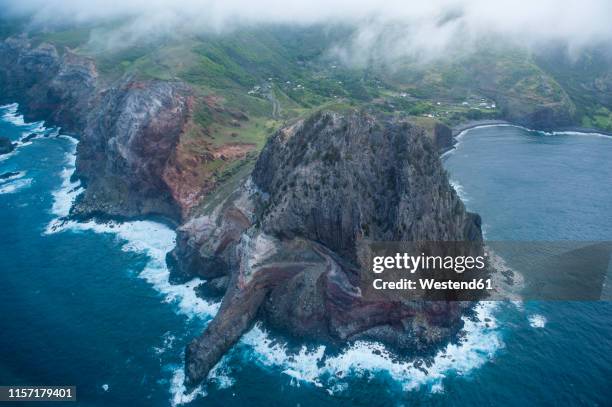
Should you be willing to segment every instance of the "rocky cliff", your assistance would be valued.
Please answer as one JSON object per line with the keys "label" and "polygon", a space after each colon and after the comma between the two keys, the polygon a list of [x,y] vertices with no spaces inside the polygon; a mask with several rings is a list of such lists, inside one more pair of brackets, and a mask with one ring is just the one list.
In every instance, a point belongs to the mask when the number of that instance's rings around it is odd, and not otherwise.
{"label": "rocky cliff", "polygon": [[180,219],[181,211],[163,177],[166,166],[188,121],[192,103],[190,89],[180,82],[142,81],[127,80],[100,93],[98,106],[89,115],[88,124],[82,134],[77,153],[77,174],[88,186],[73,210],[74,214],[84,216],[99,214],[131,217],[152,214],[164,215],[173,219]]}
{"label": "rocky cliff", "polygon": [[[369,297],[360,285],[365,267],[362,251],[367,241],[462,240],[481,241],[480,218],[467,212],[449,183],[437,155],[450,142],[441,128],[432,140],[419,128],[402,121],[385,119],[364,113],[340,113],[322,112],[277,132],[266,145],[250,178],[219,204],[200,216],[191,217],[178,231],[177,248],[167,256],[176,281],[198,275],[208,280],[200,291],[224,295],[219,312],[203,334],[189,345],[186,352],[187,383],[194,384],[205,378],[211,368],[258,318],[275,328],[307,340],[323,340],[339,344],[363,338],[379,340],[403,350],[418,350],[446,340],[460,328],[460,318],[467,303],[410,301]],[[184,219],[193,202],[188,197],[198,193],[181,189],[183,168],[176,168],[178,162],[202,161],[177,159],[177,146],[190,123],[194,100],[192,90],[183,83],[125,78],[109,84],[99,78],[92,60],[48,44],[33,46],[24,38],[12,38],[0,43],[0,84],[3,102],[19,102],[28,118],[48,121],[79,137],[76,175],[88,186],[73,208],[73,215],[127,217],[157,214],[176,220]]]}
{"label": "rocky cliff", "polygon": [[432,138],[435,145],[440,152],[443,153],[453,148],[455,141],[453,137],[453,132],[451,128],[441,123],[437,122],[434,126],[432,133]]}
{"label": "rocky cliff", "polygon": [[421,129],[405,122],[378,118],[364,113],[343,114],[324,112],[279,131],[269,141],[260,156],[250,179],[232,195],[208,214],[193,219],[180,228],[177,248],[168,257],[178,276],[198,275],[208,279],[210,284],[226,288],[220,311],[203,334],[189,345],[186,352],[186,377],[189,384],[198,383],[259,316],[269,325],[304,339],[323,340],[339,344],[362,338],[379,340],[403,350],[415,351],[440,342],[458,331],[465,303],[412,301],[368,297],[360,285],[368,267],[361,253],[367,241],[481,240],[480,217],[467,212],[448,181],[434,145]]}
{"label": "rocky cliff", "polygon": [[44,120],[49,124],[61,126],[63,131],[80,138],[76,174],[88,187],[73,209],[73,215],[85,217],[100,215],[118,217],[132,217],[148,215],[161,215],[178,221],[187,209],[178,202],[173,193],[175,189],[164,177],[179,139],[190,118],[194,97],[188,86],[179,82],[141,81],[128,77],[114,83],[104,83],[99,77],[93,60],[65,49],[60,51],[54,45],[44,43],[34,47],[25,36],[0,42],[0,87],[3,91],[0,103],[18,102],[27,120]]}
{"label": "rocky cliff", "polygon": [[530,100],[525,96],[521,98],[497,93],[495,94],[502,111],[502,118],[512,123],[524,126],[531,129],[547,131],[552,131],[561,127],[572,125],[575,121],[575,107],[567,95],[563,94],[560,101],[556,102],[544,103],[541,101],[534,101]]}
{"label": "rocky cliff", "polygon": [[50,123],[62,126],[67,133],[80,133],[86,126],[88,114],[93,106],[98,84],[98,74],[91,59],[78,56],[67,50],[61,56],[55,46],[44,43],[34,47],[26,37],[10,38],[0,43],[0,88],[2,92],[0,99],[2,103],[19,102],[20,110],[28,121],[44,120]]}

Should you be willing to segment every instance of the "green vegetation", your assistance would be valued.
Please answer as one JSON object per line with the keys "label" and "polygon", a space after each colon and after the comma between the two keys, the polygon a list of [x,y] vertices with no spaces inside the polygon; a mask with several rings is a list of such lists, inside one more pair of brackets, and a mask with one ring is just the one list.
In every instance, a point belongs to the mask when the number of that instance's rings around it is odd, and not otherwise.
{"label": "green vegetation", "polygon": [[[486,41],[470,55],[449,58],[427,63],[407,59],[397,62],[391,70],[382,62],[365,67],[348,67],[328,52],[333,45],[344,41],[352,34],[349,28],[272,26],[237,30],[221,35],[211,34],[130,44],[119,44],[109,47],[104,35],[116,27],[117,23],[88,28],[76,27],[30,34],[35,43],[48,41],[94,58],[101,76],[111,82],[128,74],[137,79],[184,80],[197,91],[197,103],[193,121],[201,130],[190,133],[193,138],[205,137],[207,145],[220,146],[226,143],[249,143],[261,148],[267,136],[282,125],[322,108],[347,109],[364,106],[372,110],[393,114],[432,119],[452,125],[471,120],[511,117],[513,111],[520,115],[544,107],[553,107],[570,115],[574,124],[611,130],[612,89],[611,60],[600,52],[588,51],[576,61],[569,61],[559,53],[538,55]],[[5,37],[23,29],[23,23],[0,21],[0,34]]]}
{"label": "green vegetation", "polygon": [[[348,66],[330,51],[334,45],[344,43],[353,33],[348,28],[270,26],[236,30],[221,35],[211,33],[186,37],[122,43],[110,34],[120,22],[92,27],[79,26],[41,32],[28,32],[34,47],[46,41],[55,44],[61,54],[67,50],[93,58],[103,83],[111,84],[124,78],[135,80],[179,80],[188,83],[194,92],[193,115],[178,143],[173,159],[182,185],[207,196],[191,209],[204,214],[223,201],[252,170],[259,152],[270,135],[278,129],[323,109],[344,112],[362,108],[385,115],[408,118],[431,134],[440,122],[452,126],[474,120],[489,119],[516,120],[530,115],[568,119],[563,123],[612,131],[612,57],[600,50],[590,50],[576,59],[568,59],[562,51],[536,55],[494,43],[484,43],[470,54],[426,62],[407,59],[395,62],[391,69],[385,61],[373,61],[367,66]],[[21,33],[27,28],[26,22],[0,20],[0,38]],[[354,159],[333,149],[312,154],[313,159],[334,163]],[[332,181],[328,173],[319,174],[322,187]]]}
{"label": "green vegetation", "polygon": [[599,128],[608,131],[612,131],[612,112],[608,108],[604,107],[600,107],[594,111],[590,111],[585,113],[582,118],[582,126],[592,128]]}
{"label": "green vegetation", "polygon": [[577,56],[568,56],[565,49],[551,50],[537,57],[537,63],[560,84],[571,98],[576,106],[576,116],[577,122],[584,126],[598,128],[608,131],[612,131],[612,126],[610,114],[612,107],[612,53],[604,48],[594,48],[586,50]]}

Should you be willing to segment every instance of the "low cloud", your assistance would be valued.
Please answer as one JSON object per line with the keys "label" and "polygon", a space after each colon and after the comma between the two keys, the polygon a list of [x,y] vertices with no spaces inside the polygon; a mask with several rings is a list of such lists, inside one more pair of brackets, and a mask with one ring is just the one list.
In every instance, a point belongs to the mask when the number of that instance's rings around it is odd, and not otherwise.
{"label": "low cloud", "polygon": [[366,0],[300,0],[296,1],[276,0],[102,0],[3,0],[3,14],[10,16],[30,16],[32,26],[45,26],[68,23],[88,23],[120,21],[115,27],[113,42],[129,43],[161,36],[213,32],[222,33],[240,26],[268,24],[343,24],[356,27],[355,33],[347,43],[335,47],[335,52],[351,63],[362,63],[372,59],[385,58],[391,60],[404,57],[432,58],[449,53],[469,50],[485,37],[532,47],[542,46],[551,43],[563,43],[572,51],[587,45],[602,43],[612,44],[612,25],[608,22],[612,13],[612,3],[608,0],[545,0],[522,2],[507,0],[432,0],[425,2]]}

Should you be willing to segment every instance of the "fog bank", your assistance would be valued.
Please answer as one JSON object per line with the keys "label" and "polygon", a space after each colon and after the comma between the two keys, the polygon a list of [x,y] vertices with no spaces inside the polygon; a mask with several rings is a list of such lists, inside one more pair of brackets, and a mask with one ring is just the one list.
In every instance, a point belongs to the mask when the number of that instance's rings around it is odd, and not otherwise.
{"label": "fog bank", "polygon": [[364,0],[308,0],[292,1],[270,0],[89,0],[2,0],[2,13],[6,16],[30,16],[32,26],[46,26],[67,23],[85,23],[121,20],[114,31],[115,38],[109,38],[109,43],[127,43],[167,35],[178,35],[205,32],[223,32],[247,25],[272,24],[294,24],[301,25],[341,23],[356,26],[356,31],[351,41],[336,48],[336,53],[355,63],[380,54],[377,50],[384,49],[384,55],[391,59],[409,56],[433,58],[449,51],[468,50],[482,37],[492,37],[528,46],[541,46],[553,42],[566,44],[571,51],[589,44],[600,43],[612,43],[612,25],[608,22],[612,13],[612,2],[605,0],[547,0],[518,2],[509,0],[431,0],[427,2]]}

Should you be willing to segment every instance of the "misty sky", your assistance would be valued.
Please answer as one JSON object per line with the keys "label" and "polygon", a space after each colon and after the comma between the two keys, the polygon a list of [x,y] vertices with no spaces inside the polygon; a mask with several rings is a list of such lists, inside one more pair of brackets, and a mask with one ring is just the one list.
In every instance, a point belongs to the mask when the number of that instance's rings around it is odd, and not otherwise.
{"label": "misty sky", "polygon": [[588,44],[603,42],[612,44],[612,0],[535,0],[529,1],[495,0],[432,0],[419,2],[406,0],[301,0],[297,1],[269,0],[0,0],[3,15],[32,16],[32,24],[43,26],[60,23],[108,21],[120,18],[125,22],[119,28],[121,37],[136,40],[156,35],[212,31],[221,32],[245,25],[273,23],[307,24],[322,23],[340,23],[353,25],[358,28],[352,42],[339,51],[345,53],[347,58],[355,58],[355,50],[370,50],[384,46],[390,55],[436,55],[458,47],[467,48],[484,36],[494,36],[523,45],[536,46],[552,42],[564,42],[573,50]]}

